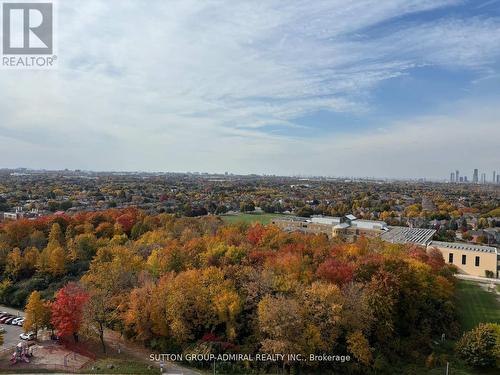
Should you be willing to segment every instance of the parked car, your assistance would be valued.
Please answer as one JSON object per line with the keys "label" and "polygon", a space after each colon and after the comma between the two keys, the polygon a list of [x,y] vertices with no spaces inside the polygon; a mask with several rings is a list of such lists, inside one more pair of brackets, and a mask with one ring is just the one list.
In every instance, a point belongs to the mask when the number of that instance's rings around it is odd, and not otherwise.
{"label": "parked car", "polygon": [[6,320],[10,317],[8,316],[2,316],[4,317],[0,317],[0,323],[4,323],[5,321]]}
{"label": "parked car", "polygon": [[11,324],[14,319],[16,319],[16,317],[10,317],[3,323],[7,324]]}
{"label": "parked car", "polygon": [[11,314],[5,312],[1,312],[3,313],[0,313],[0,319],[11,315]]}
{"label": "parked car", "polygon": [[25,319],[26,318],[21,318],[17,323],[18,326],[23,326]]}
{"label": "parked car", "polygon": [[33,340],[35,338],[35,334],[33,332],[29,332],[27,333],[22,333],[18,336],[22,339],[25,340]]}
{"label": "parked car", "polygon": [[14,319],[11,323],[13,325],[17,325],[18,323],[22,318],[23,317],[18,317]]}

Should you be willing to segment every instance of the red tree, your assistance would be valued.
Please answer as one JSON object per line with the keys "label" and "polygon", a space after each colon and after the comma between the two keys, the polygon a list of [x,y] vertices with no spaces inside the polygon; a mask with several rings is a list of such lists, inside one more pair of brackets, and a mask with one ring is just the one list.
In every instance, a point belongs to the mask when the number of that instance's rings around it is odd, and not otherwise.
{"label": "red tree", "polygon": [[253,245],[258,245],[265,233],[266,229],[265,227],[260,224],[256,224],[247,230],[247,240]]}
{"label": "red tree", "polygon": [[134,225],[136,221],[134,217],[130,214],[129,213],[125,213],[117,218],[116,221],[119,225],[120,224],[124,232],[129,233]]}
{"label": "red tree", "polygon": [[65,287],[59,290],[56,294],[56,298],[52,305],[52,313],[51,322],[60,336],[73,335],[76,343],[78,340],[78,332],[81,324],[82,316],[82,312],[85,304],[89,297],[88,293],[76,283],[68,283]]}
{"label": "red tree", "polygon": [[341,285],[351,281],[353,277],[353,273],[354,269],[353,265],[349,263],[335,259],[327,259],[324,263],[320,264],[317,270],[316,274],[318,278],[337,284]]}

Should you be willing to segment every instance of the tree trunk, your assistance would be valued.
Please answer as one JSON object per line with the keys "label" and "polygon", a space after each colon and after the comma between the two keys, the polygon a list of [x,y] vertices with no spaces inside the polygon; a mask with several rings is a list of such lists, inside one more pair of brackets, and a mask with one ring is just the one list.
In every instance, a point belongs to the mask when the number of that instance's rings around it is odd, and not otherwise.
{"label": "tree trunk", "polygon": [[73,335],[75,343],[79,342],[78,341],[78,333],[76,332],[74,332]]}
{"label": "tree trunk", "polygon": [[99,332],[100,340],[102,345],[103,353],[106,353],[106,348],[104,338],[104,328],[102,324],[99,324]]}

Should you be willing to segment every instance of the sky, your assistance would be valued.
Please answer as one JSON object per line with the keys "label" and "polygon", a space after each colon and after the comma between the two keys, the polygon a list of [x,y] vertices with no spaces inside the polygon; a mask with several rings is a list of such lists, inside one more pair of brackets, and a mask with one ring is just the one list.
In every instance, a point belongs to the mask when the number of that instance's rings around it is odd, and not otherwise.
{"label": "sky", "polygon": [[493,170],[500,171],[500,0],[406,0],[224,1],[59,0],[56,4],[57,20],[55,31],[58,68],[50,70],[0,70],[0,168],[73,169],[135,171],[187,171],[303,175],[414,178],[445,178],[456,169],[469,176],[476,167],[490,178]]}

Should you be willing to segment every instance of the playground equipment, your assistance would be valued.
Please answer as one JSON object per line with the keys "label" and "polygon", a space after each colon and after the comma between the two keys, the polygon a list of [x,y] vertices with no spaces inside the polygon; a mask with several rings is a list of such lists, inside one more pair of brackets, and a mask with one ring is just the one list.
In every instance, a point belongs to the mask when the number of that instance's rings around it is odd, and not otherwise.
{"label": "playground equipment", "polygon": [[30,362],[29,358],[33,356],[32,350],[30,346],[25,342],[21,342],[19,343],[18,343],[12,356],[10,360],[11,363],[14,364],[21,362],[25,362],[28,363]]}

